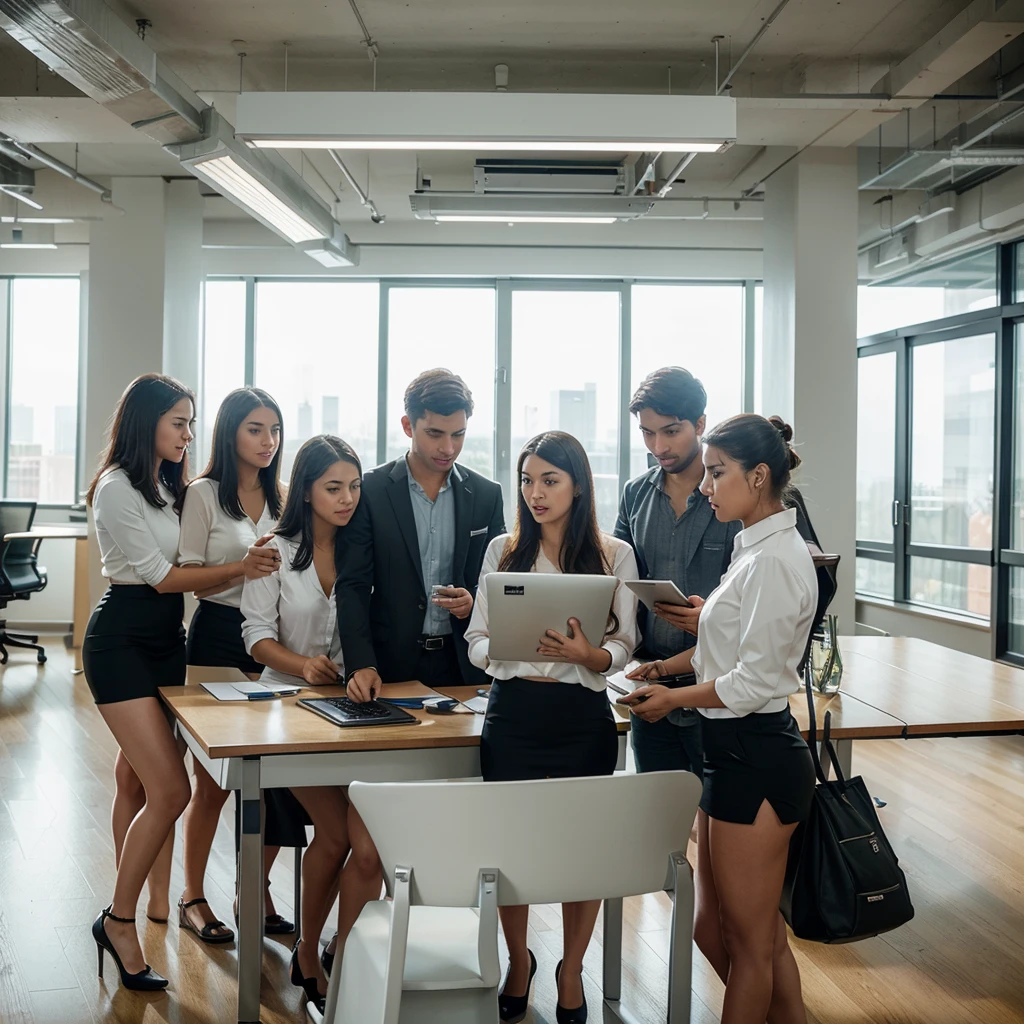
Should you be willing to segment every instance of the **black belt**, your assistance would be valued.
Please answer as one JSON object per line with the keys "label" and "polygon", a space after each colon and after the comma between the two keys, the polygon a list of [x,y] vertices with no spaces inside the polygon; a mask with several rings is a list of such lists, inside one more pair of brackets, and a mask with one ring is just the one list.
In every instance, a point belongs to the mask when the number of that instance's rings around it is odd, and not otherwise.
{"label": "black belt", "polygon": [[452,634],[445,635],[422,635],[418,641],[419,644],[424,650],[429,652],[443,650],[447,643],[452,640]]}

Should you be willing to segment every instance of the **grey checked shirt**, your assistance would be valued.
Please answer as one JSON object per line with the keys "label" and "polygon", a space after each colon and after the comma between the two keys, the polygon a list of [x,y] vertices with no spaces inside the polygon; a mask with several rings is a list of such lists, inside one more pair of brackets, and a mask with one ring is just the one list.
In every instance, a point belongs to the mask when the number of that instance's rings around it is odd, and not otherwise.
{"label": "grey checked shirt", "polygon": [[451,485],[453,473],[456,480],[462,480],[458,467],[453,465],[448,478],[439,492],[436,501],[431,501],[419,483],[408,473],[411,503],[415,520],[422,573],[427,599],[427,607],[423,624],[423,634],[432,636],[452,634],[450,613],[430,601],[432,585],[451,586],[455,544],[455,503]]}

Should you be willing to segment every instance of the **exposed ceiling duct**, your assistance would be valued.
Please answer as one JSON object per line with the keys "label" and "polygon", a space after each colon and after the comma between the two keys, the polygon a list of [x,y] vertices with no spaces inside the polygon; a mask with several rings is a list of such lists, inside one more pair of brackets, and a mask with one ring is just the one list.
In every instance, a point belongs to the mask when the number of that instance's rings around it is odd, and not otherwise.
{"label": "exposed ceiling duct", "polygon": [[650,212],[654,204],[651,198],[615,196],[571,196],[485,195],[474,193],[460,193],[426,194],[418,193],[410,196],[410,206],[416,219],[455,223],[463,222],[607,224],[622,220],[635,220]]}
{"label": "exposed ceiling duct", "polygon": [[933,149],[908,151],[860,184],[861,190],[922,190],[930,192],[952,188],[962,190],[971,187],[1009,167],[1024,165],[1024,148],[993,148],[937,150]]}

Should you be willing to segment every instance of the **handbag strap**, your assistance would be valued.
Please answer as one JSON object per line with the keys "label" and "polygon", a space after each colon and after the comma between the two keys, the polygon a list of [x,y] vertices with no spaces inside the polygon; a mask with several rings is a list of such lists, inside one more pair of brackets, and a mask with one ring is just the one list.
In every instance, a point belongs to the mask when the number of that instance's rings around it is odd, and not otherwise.
{"label": "handbag strap", "polygon": [[[816,717],[811,680],[811,670],[809,662],[805,669],[804,680],[809,722],[807,742],[810,749],[816,777],[821,784],[830,784],[824,771],[818,751]],[[846,781],[830,737],[831,719],[831,712],[826,711],[824,718],[824,729],[822,739],[822,747],[826,751],[835,774],[836,782],[842,787]]]}

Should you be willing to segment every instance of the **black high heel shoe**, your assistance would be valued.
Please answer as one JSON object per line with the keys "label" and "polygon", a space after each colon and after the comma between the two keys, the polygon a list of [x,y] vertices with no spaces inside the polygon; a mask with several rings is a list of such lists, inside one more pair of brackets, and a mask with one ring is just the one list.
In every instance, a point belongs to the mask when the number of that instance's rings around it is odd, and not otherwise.
{"label": "black high heel shoe", "polygon": [[[324,971],[325,975],[329,978],[335,962],[336,952],[329,952],[329,942],[322,952],[320,958],[321,965]],[[337,932],[335,934],[333,942],[337,940]]]}
{"label": "black high heel shoe", "polygon": [[103,979],[103,957],[104,951],[108,952],[114,960],[118,970],[121,983],[126,989],[138,991],[158,991],[166,988],[169,981],[157,973],[147,964],[142,971],[135,973],[128,973],[125,969],[120,957],[104,927],[104,920],[108,918],[119,923],[135,924],[135,918],[127,919],[113,915],[109,906],[101,912],[92,925],[92,934],[97,946],[98,966],[98,978]]}
{"label": "black high heel shoe", "polygon": [[316,978],[304,978],[298,963],[298,948],[302,940],[298,939],[294,945],[290,963],[290,979],[292,984],[303,989],[308,1002],[312,1003],[322,1016],[325,1011],[326,996],[319,993]]}
{"label": "black high heel shoe", "polygon": [[[571,1009],[564,1007],[556,1000],[556,1024],[586,1024],[588,1013],[586,998],[584,993],[583,1003],[579,1006]],[[556,966],[555,971],[556,991],[557,988],[562,961],[560,960]]]}
{"label": "black high heel shoe", "polygon": [[498,997],[499,1017],[504,1024],[517,1024],[524,1019],[527,1013],[532,983],[537,970],[537,964],[534,954],[528,949],[531,965],[525,996],[506,996],[503,991],[508,978],[508,972]]}

